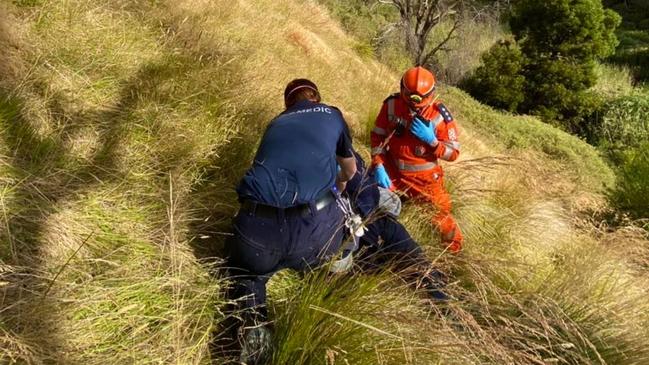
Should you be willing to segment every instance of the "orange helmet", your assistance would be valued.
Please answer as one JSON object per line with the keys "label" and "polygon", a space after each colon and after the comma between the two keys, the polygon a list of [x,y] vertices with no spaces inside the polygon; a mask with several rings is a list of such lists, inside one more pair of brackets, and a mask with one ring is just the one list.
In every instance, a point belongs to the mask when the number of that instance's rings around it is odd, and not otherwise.
{"label": "orange helmet", "polygon": [[418,109],[423,108],[431,104],[433,100],[433,94],[435,89],[436,81],[434,75],[428,70],[418,65],[407,70],[402,77],[401,82],[401,97],[412,107]]}

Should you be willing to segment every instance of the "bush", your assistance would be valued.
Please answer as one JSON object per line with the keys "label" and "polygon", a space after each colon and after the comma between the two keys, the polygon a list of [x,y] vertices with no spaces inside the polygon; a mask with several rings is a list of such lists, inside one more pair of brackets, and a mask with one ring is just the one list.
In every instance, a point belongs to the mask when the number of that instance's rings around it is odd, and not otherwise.
{"label": "bush", "polygon": [[[601,0],[550,0],[541,2],[534,0],[521,0],[514,3],[510,17],[510,25],[520,50],[503,43],[494,47],[483,59],[483,67],[474,73],[467,86],[474,96],[491,105],[513,111],[538,115],[545,121],[554,123],[574,133],[588,137],[602,104],[602,99],[586,91],[596,83],[595,65],[597,60],[612,54],[617,44],[617,40],[613,32],[621,18],[611,10],[603,10]],[[488,73],[504,71],[503,81]],[[503,89],[514,86],[511,91]],[[521,86],[523,97],[519,97]]]}
{"label": "bush", "polygon": [[624,18],[623,23],[623,27],[629,29],[645,29],[649,30],[649,4],[644,0],[604,0],[603,2],[605,6],[610,8],[621,14]]}
{"label": "bush", "polygon": [[490,50],[481,57],[482,63],[468,79],[463,83],[462,87],[469,92],[472,96],[492,106],[512,112],[516,111],[518,107],[524,100],[523,88],[525,79],[520,73],[525,63],[525,59],[517,45],[514,41],[507,40],[503,40],[494,45]]}
{"label": "bush", "polygon": [[617,99],[608,106],[601,123],[597,129],[594,141],[616,169],[617,177],[617,184],[611,195],[612,203],[636,218],[649,218],[649,122],[646,118],[649,114],[649,94],[638,94]]}
{"label": "bush", "polygon": [[636,149],[645,144],[649,143],[649,123],[646,118],[649,114],[649,94],[641,94],[621,98],[616,100],[606,107],[609,108],[604,115],[601,124],[597,130],[595,143],[600,146],[600,148],[615,165],[623,164],[628,158],[625,153],[630,149]]}
{"label": "bush", "polygon": [[520,43],[524,53],[534,60],[540,60],[547,59],[551,60],[568,59],[576,61],[580,64],[598,58],[605,57],[613,53],[618,43],[613,30],[621,23],[620,15],[609,9],[603,10],[601,0],[548,0],[544,1],[530,0],[522,0],[515,3],[510,19],[510,25],[516,38]]}
{"label": "bush", "polygon": [[589,141],[593,141],[593,135],[599,126],[601,111],[604,107],[606,101],[599,94],[589,91],[572,91],[559,84],[545,85],[543,88],[545,95],[538,96],[539,100],[544,96],[548,97],[544,101],[535,106],[529,111],[533,114],[537,115],[543,120],[559,128],[581,137]]}
{"label": "bush", "polygon": [[622,163],[618,171],[618,183],[612,195],[615,204],[620,208],[628,212],[635,218],[649,218],[649,142],[645,142],[638,147],[625,151],[621,153]]}
{"label": "bush", "polygon": [[621,27],[617,32],[620,43],[614,56],[609,60],[619,65],[625,65],[631,68],[634,74],[635,79],[640,82],[645,82],[649,81],[649,51],[646,50],[649,45],[649,3],[645,0],[604,0],[604,4],[620,14],[623,19]]}
{"label": "bush", "polygon": [[614,30],[620,22],[620,16],[611,10],[604,10],[600,0],[551,0],[542,2],[526,0],[515,3],[510,22],[513,32],[529,62],[523,71],[526,81],[526,100],[521,111],[539,115],[546,121],[555,120],[573,133],[583,134],[589,121],[598,108],[598,99],[594,96],[584,92],[596,83],[595,60],[603,58],[613,53],[618,42],[614,34]]}

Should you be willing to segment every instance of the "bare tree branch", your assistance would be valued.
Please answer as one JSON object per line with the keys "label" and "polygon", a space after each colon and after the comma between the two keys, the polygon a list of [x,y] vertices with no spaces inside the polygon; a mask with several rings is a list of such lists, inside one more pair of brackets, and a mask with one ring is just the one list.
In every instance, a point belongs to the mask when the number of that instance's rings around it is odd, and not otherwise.
{"label": "bare tree branch", "polygon": [[405,40],[405,46],[412,59],[413,63],[422,65],[430,61],[435,54],[437,52],[447,49],[448,42],[453,38],[453,34],[459,26],[459,20],[456,18],[450,31],[441,42],[428,51],[428,37],[432,29],[444,21],[447,16],[456,15],[455,7],[464,0],[378,0],[378,3],[394,6],[399,12],[400,16],[400,20],[397,24],[404,30]]}
{"label": "bare tree branch", "polygon": [[455,32],[459,27],[460,23],[460,20],[456,18],[454,22],[452,27],[445,37],[438,45],[433,48],[424,56],[422,60],[422,64],[427,64],[438,51],[443,50],[447,51],[450,50],[444,46],[452,39]]}

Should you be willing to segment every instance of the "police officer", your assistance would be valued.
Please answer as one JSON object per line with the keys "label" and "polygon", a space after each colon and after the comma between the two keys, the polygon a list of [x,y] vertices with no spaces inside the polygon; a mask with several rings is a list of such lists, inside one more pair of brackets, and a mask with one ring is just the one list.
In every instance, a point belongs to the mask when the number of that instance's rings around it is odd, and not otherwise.
{"label": "police officer", "polygon": [[346,183],[357,171],[350,134],[345,120],[338,108],[322,103],[317,86],[307,79],[296,79],[287,84],[284,92],[285,110],[271,121],[264,134],[252,165],[239,184],[237,191],[241,205],[234,221],[234,235],[226,244],[229,255],[227,264],[231,271],[234,282],[229,295],[231,299],[237,299],[245,321],[238,333],[241,344],[240,360],[248,365],[266,363],[270,356],[270,330],[263,324],[266,320],[266,283],[276,271],[287,268],[303,271],[320,265],[337,253],[344,234],[344,215],[336,200],[338,191],[343,191]]}

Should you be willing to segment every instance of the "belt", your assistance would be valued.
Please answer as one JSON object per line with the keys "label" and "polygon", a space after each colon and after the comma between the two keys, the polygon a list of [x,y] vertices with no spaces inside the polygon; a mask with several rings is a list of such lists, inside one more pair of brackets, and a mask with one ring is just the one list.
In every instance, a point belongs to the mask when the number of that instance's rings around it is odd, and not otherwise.
{"label": "belt", "polygon": [[281,214],[285,216],[300,216],[304,217],[310,215],[312,211],[311,207],[313,207],[315,211],[320,211],[336,200],[336,196],[332,191],[328,191],[324,195],[317,199],[311,204],[302,204],[285,208],[281,208],[263,204],[252,200],[242,200],[240,211],[251,213],[254,215],[259,217],[270,218],[276,217]]}

